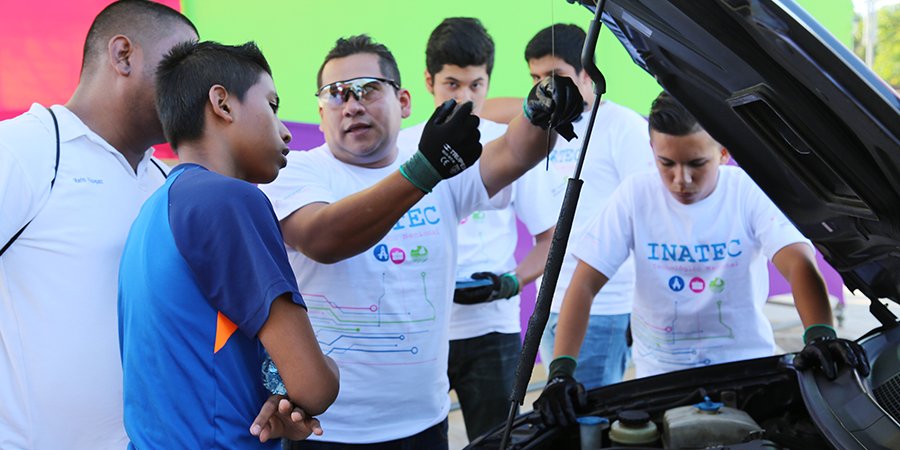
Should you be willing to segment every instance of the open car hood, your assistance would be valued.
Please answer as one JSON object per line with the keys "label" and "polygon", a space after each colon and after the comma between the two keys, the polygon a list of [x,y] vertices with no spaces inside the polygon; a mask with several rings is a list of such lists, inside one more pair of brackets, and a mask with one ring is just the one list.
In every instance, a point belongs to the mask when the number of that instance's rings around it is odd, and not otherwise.
{"label": "open car hood", "polygon": [[[900,303],[900,99],[891,89],[802,9],[791,0],[607,0],[603,20],[630,53],[632,58],[688,109],[714,138],[727,147],[739,164],[808,238],[812,239],[829,263],[841,273],[848,288],[860,290],[871,299],[888,298]],[[579,2],[594,11],[593,0]]]}

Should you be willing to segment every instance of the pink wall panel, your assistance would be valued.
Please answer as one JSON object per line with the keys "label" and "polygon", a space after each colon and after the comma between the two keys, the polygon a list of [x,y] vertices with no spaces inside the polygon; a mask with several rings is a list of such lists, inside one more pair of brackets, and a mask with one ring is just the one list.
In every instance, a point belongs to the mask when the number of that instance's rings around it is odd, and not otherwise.
{"label": "pink wall panel", "polygon": [[[84,38],[95,15],[111,2],[107,0],[40,0],[31,2],[17,1],[4,2],[3,11],[0,15],[0,119],[8,118],[27,110],[31,103],[38,102],[45,104],[62,103],[67,101],[78,82]],[[180,0],[163,0],[159,2],[180,10]]]}

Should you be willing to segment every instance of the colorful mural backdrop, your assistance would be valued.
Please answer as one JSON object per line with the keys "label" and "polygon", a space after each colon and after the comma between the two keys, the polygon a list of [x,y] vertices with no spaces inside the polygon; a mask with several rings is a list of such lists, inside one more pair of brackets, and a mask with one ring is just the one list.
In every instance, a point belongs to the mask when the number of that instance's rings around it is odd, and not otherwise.
{"label": "colorful mural backdrop", "polygon": [[[411,0],[348,0],[344,1],[280,0],[159,0],[165,4],[180,9],[196,24],[202,38],[231,43],[255,40],[269,58],[282,102],[281,115],[295,136],[291,148],[306,149],[322,144],[315,99],[316,75],[322,59],[338,37],[366,33],[393,50],[401,70],[403,85],[411,91],[413,102],[412,116],[403,123],[405,127],[428,119],[434,104],[424,85],[424,50],[429,33],[443,18],[457,16],[478,17],[495,39],[496,55],[489,96],[525,96],[531,84],[523,54],[527,41],[539,30],[555,22],[574,23],[586,28],[592,16],[584,8],[559,0],[457,0],[450,2]],[[91,20],[110,0],[40,0],[4,2],[0,16],[0,120],[25,112],[33,101],[45,104],[65,103],[78,82],[83,42]],[[659,90],[654,79],[636,67],[610,32],[601,33],[596,58],[607,79],[608,91],[606,98],[644,113]],[[853,10],[851,0],[797,0],[846,46],[851,42]],[[831,294],[842,299],[841,278],[820,259]],[[534,289],[530,286],[523,294],[523,321],[533,309]],[[772,270],[771,294],[787,292],[787,283]],[[175,158],[166,145],[157,149],[157,156]],[[523,254],[531,244],[528,238],[520,239],[519,254]]]}

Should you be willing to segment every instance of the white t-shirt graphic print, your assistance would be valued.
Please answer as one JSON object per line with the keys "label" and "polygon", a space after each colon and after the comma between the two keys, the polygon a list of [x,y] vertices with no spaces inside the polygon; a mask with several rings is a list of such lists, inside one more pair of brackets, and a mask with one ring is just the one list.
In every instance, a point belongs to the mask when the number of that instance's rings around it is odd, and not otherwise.
{"label": "white t-shirt graphic print", "polygon": [[604,274],[614,272],[633,249],[637,276],[632,316],[633,354],[638,377],[694,367],[772,355],[775,349],[772,329],[762,310],[768,294],[768,275],[766,263],[782,248],[793,243],[808,242],[740,168],[722,166],[716,188],[709,197],[691,205],[680,204],[671,196],[656,173],[639,174],[626,180],[611,198],[607,208],[590,227],[575,251],[575,256]]}
{"label": "white t-shirt graphic print", "polygon": [[[556,224],[566,182],[552,169],[548,170],[542,162],[511,184],[511,203],[508,208],[497,210],[475,211],[460,221],[458,237],[458,251],[457,280],[467,280],[475,272],[489,271],[499,273],[511,271],[516,267],[514,252],[518,243],[516,219],[521,220],[532,235],[542,233]],[[519,316],[520,298],[516,295],[510,298],[472,305],[453,304],[451,309],[450,340],[467,339],[485,335],[492,332],[507,333],[519,333],[521,328]],[[482,118],[479,125],[482,145],[486,144],[502,136],[507,129],[506,125],[493,122]],[[400,131],[398,146],[416,147],[426,124],[423,123]]]}
{"label": "white t-shirt graphic print", "polygon": [[[332,442],[359,443],[383,442],[416,434],[442,421],[449,412],[447,369],[448,353],[448,325],[456,265],[457,229],[459,220],[479,208],[488,208],[489,202],[477,164],[451,179],[444,181],[404,214],[384,238],[363,253],[333,264],[321,264],[290,248],[288,255],[320,346],[340,366],[341,388],[337,401],[319,418],[326,433],[321,439]],[[414,147],[401,148],[395,161],[387,167],[374,169],[349,165],[336,160],[326,145],[304,152],[290,152],[287,166],[272,184],[259,186],[271,200],[280,221],[306,204],[317,202],[334,202],[371,186],[397,170],[414,153]],[[509,196],[508,188],[493,198],[498,207],[505,206]]]}

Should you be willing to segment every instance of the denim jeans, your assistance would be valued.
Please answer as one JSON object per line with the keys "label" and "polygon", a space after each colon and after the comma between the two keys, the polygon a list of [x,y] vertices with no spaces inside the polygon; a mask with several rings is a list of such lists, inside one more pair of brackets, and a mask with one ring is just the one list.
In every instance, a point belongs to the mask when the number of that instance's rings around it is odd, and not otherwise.
{"label": "denim jeans", "polygon": [[[283,440],[283,450],[334,450],[347,449],[370,450],[448,450],[449,446],[448,437],[448,420],[444,419],[443,421],[415,435],[408,437],[386,442],[366,444],[352,444],[333,442],[311,441],[293,441]],[[392,424],[385,424],[388,428]]]}
{"label": "denim jeans", "polygon": [[450,341],[448,372],[450,387],[456,391],[462,412],[468,438],[471,441],[487,432],[492,428],[505,422],[510,408],[510,396],[515,380],[515,371],[521,349],[520,335],[518,333],[506,334],[496,332],[473,338]]}
{"label": "denim jeans", "polygon": [[[584,385],[587,390],[621,381],[630,356],[630,349],[626,344],[626,331],[630,318],[630,314],[618,315],[590,315],[588,327],[577,360],[577,367],[574,375],[576,379]],[[553,359],[553,349],[559,314],[551,313],[542,337],[540,348],[541,359],[547,366]]]}

